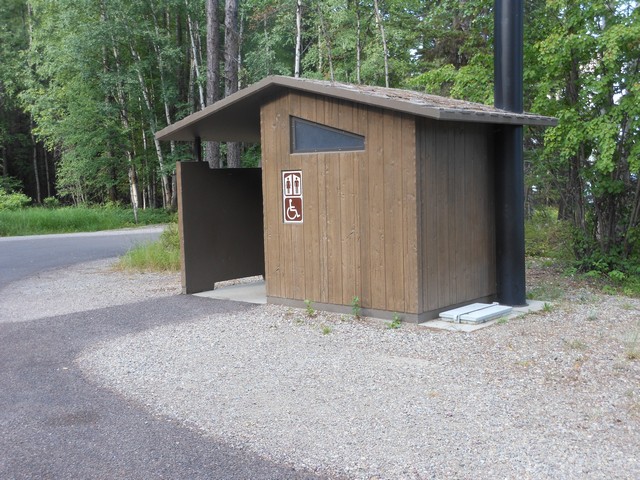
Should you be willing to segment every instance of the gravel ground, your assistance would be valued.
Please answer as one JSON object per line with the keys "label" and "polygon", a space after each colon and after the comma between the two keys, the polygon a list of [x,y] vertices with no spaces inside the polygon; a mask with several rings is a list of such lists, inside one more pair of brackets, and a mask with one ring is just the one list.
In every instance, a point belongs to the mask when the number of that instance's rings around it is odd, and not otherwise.
{"label": "gravel ground", "polygon": [[[384,322],[325,314],[309,317],[304,310],[267,305],[253,308],[250,313],[204,317],[194,322],[158,328],[89,348],[76,362],[89,377],[161,415],[168,416],[220,441],[271,459],[326,474],[357,479],[396,478],[640,478],[640,300],[602,295],[584,283],[574,282],[535,267],[529,270],[530,289],[561,297],[549,311],[516,319],[470,334],[423,329],[407,325],[392,331]],[[3,288],[3,321],[24,321],[175,295],[180,291],[178,274],[132,274],[113,270],[111,261],[100,261],[48,272]]]}
{"label": "gravel ground", "polygon": [[[114,270],[114,258],[79,264],[67,268],[50,270],[29,278],[12,283],[2,290],[2,309],[0,313],[0,322],[15,322],[35,320],[60,315],[126,304],[143,300],[177,294],[181,292],[179,273],[132,273]],[[25,301],[29,302],[29,309],[25,308]]]}
{"label": "gravel ground", "polygon": [[[562,298],[548,311],[511,320],[471,334],[439,331],[404,325],[399,329],[389,329],[384,322],[330,314],[309,317],[305,311],[270,305],[254,307],[249,313],[203,317],[199,321],[158,328],[86,349],[77,362],[88,376],[159,414],[181,421],[204,434],[276,461],[330,475],[357,479],[488,478],[640,478],[640,300],[597,294],[587,286],[566,284]],[[139,278],[92,265],[57,280],[58,287],[73,288],[75,274],[95,278],[107,297],[112,288],[144,297],[148,291],[138,291]],[[147,282],[150,294],[167,295],[177,292],[177,277],[158,277]],[[539,291],[563,280],[534,271],[528,283]]]}

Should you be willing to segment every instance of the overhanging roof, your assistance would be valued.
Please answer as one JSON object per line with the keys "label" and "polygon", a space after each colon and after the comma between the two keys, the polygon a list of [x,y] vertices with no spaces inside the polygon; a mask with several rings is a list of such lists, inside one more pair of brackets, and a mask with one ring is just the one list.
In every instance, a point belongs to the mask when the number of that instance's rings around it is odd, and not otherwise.
{"label": "overhanging roof", "polygon": [[498,124],[553,126],[558,122],[555,118],[526,113],[518,114],[482,104],[453,99],[406,90],[347,84],[326,81],[277,76],[270,76],[211,105],[157,132],[156,137],[160,140],[190,141],[198,137],[205,141],[240,141],[256,143],[260,141],[260,106],[271,98],[286,90],[306,92],[415,115],[438,120]]}

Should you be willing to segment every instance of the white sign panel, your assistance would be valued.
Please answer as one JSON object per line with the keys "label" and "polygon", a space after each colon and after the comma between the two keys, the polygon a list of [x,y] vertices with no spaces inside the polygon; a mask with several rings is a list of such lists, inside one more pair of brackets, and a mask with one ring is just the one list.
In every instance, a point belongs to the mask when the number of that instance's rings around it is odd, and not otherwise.
{"label": "white sign panel", "polygon": [[282,184],[283,206],[283,219],[284,223],[303,223],[303,202],[302,179],[302,171],[298,170],[294,171],[282,171]]}

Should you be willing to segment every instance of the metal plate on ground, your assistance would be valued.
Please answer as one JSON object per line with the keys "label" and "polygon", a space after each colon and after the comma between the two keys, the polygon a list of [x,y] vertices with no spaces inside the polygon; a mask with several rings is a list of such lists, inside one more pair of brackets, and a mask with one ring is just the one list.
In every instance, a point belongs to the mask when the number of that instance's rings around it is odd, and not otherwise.
{"label": "metal plate on ground", "polygon": [[482,309],[473,311],[460,316],[460,321],[466,323],[483,323],[492,319],[501,317],[510,314],[513,308],[509,306],[497,305],[493,305]]}
{"label": "metal plate on ground", "polygon": [[469,305],[464,306],[440,313],[440,318],[455,321],[461,316],[477,310],[483,309],[492,306],[491,304],[481,303],[474,303]]}

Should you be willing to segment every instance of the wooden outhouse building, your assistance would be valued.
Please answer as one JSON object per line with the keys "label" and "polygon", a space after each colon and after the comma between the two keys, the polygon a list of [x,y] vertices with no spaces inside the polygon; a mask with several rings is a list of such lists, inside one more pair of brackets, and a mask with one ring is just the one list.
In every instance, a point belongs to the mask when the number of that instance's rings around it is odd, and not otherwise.
{"label": "wooden outhouse building", "polygon": [[[349,311],[356,297],[363,313],[388,319],[395,314],[414,322],[435,318],[439,312],[465,303],[494,300],[496,293],[495,187],[494,134],[501,125],[554,125],[554,118],[507,112],[494,107],[402,90],[272,76],[158,132],[160,140],[209,140],[260,142],[262,155],[261,173],[210,171],[205,164],[179,165],[180,216],[183,239],[183,286],[185,291],[212,289],[214,281],[264,272],[268,302],[303,306],[306,299],[320,309]],[[253,213],[252,224],[238,234],[261,247],[248,266],[210,275],[199,271],[198,287],[189,288],[190,268],[217,271],[219,262],[242,263],[248,255],[246,246],[229,257],[225,249],[206,242],[221,229],[229,231],[223,220],[208,220],[214,213],[197,211],[213,201],[217,209],[249,208]],[[242,176],[258,175],[261,181],[247,181],[253,196],[247,208],[243,192],[239,201],[220,196],[212,186],[223,174],[230,178],[237,174],[234,183],[245,184]],[[190,230],[210,230],[200,233],[196,248],[189,247]],[[230,239],[230,253],[239,241]],[[191,198],[188,205],[183,202],[186,191]],[[249,214],[239,213],[233,222]]]}

